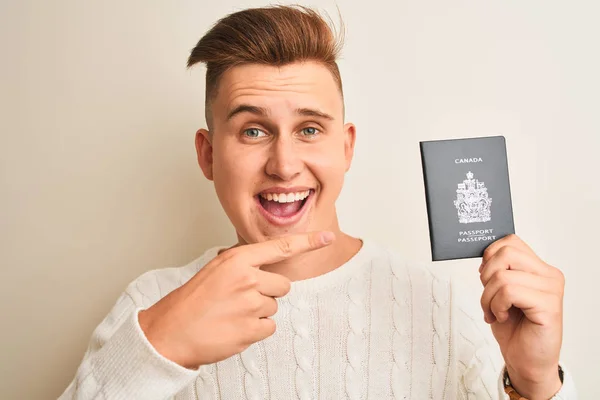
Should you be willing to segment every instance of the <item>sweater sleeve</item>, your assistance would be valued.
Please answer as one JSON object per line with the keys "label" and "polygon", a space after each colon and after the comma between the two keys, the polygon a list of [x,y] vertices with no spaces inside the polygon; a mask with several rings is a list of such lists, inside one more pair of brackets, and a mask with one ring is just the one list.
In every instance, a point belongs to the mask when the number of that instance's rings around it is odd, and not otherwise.
{"label": "sweater sleeve", "polygon": [[167,359],[158,353],[146,338],[138,323],[138,312],[144,308],[133,300],[139,293],[132,295],[126,291],[119,298],[110,312],[94,331],[82,361],[74,378],[59,400],[76,399],[165,399],[173,396],[190,383],[200,374],[202,367],[198,370],[187,369]]}
{"label": "sweater sleeve", "polygon": [[[505,367],[500,349],[488,324],[483,321],[483,312],[480,307],[479,298],[474,294],[481,294],[476,290],[453,282],[452,287],[455,309],[456,320],[455,331],[457,335],[458,384],[458,391],[457,398],[461,400],[479,400],[496,399],[509,400],[508,396],[504,391],[503,379]],[[575,386],[569,371],[561,364],[564,374],[563,384],[559,392],[551,400],[577,400],[577,394]]]}

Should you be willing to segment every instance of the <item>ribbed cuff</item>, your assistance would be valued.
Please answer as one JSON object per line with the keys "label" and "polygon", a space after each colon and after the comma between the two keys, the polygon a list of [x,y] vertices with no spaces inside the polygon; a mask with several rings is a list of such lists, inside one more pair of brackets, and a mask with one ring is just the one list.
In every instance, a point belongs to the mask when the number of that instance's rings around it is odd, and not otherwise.
{"label": "ribbed cuff", "polygon": [[[563,372],[563,383],[560,389],[550,400],[577,400],[577,396],[578,397],[574,381],[570,373],[567,368],[565,368],[564,364],[560,363],[561,368]],[[504,377],[505,367],[504,367],[498,381],[500,393],[504,393]],[[503,394],[505,399],[509,399],[508,395]]]}
{"label": "ribbed cuff", "polygon": [[106,399],[163,399],[173,396],[189,384],[201,373],[202,369],[192,370],[183,367],[169,360],[157,352],[145,336],[138,322],[138,314],[143,308],[136,308],[119,328],[111,338],[94,357],[93,364],[94,378],[101,387]]}

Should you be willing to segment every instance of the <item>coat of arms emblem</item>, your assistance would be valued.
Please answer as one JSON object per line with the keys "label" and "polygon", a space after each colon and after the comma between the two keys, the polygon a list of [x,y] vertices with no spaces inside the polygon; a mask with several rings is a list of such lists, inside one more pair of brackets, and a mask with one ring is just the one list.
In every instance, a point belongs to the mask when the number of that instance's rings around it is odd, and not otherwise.
{"label": "coat of arms emblem", "polygon": [[460,223],[465,223],[486,222],[491,220],[491,210],[492,198],[489,197],[484,182],[480,182],[474,178],[474,174],[470,171],[466,174],[467,179],[458,184],[457,197],[454,204],[457,210]]}

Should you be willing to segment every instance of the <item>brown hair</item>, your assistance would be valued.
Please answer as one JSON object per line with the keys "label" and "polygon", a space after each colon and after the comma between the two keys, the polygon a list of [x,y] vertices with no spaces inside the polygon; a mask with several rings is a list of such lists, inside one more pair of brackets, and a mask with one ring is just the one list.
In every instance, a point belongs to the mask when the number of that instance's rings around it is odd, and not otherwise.
{"label": "brown hair", "polygon": [[340,32],[336,37],[333,24],[329,25],[317,11],[303,6],[277,6],[247,9],[229,15],[219,20],[199,41],[192,51],[187,63],[188,68],[198,63],[205,63],[207,68],[206,75],[206,105],[205,109],[207,124],[211,125],[209,116],[210,104],[216,95],[219,79],[226,70],[238,65],[253,63],[277,66],[281,66],[295,62],[310,61],[320,62],[330,70],[343,96],[341,77],[336,61],[343,43],[343,21],[341,21]]}

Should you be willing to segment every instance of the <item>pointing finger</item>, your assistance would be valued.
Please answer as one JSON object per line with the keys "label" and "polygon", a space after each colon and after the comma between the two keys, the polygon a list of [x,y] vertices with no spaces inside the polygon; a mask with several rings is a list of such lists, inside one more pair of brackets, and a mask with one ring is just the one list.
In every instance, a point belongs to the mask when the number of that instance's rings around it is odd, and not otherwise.
{"label": "pointing finger", "polygon": [[316,250],[324,247],[328,245],[336,238],[332,232],[324,231],[291,235],[278,238],[259,243],[242,246],[234,250],[233,257],[240,257],[244,262],[256,267],[260,267],[262,265],[275,263],[302,253]]}

